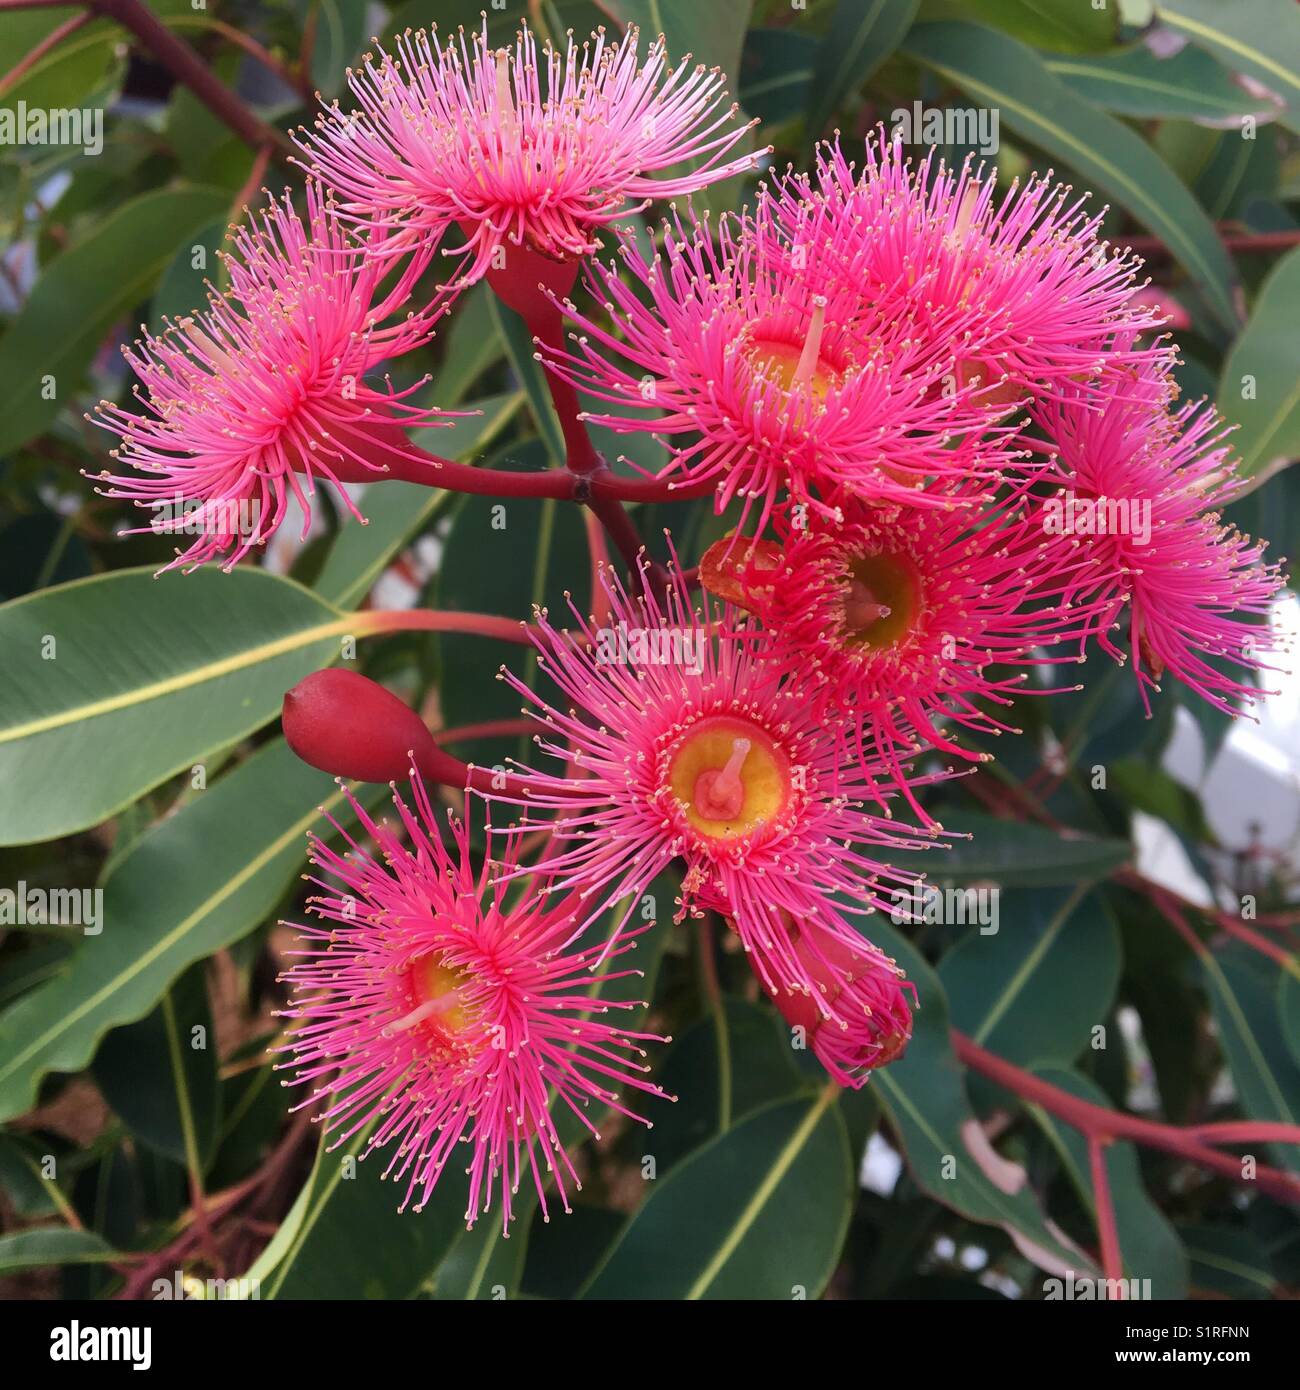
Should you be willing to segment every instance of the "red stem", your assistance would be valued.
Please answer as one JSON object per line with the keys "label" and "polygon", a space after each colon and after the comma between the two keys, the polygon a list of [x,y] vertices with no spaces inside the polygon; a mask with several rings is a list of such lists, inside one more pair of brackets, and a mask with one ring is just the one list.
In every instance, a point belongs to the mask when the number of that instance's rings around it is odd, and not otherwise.
{"label": "red stem", "polygon": [[488,469],[459,463],[428,452],[408,442],[404,433],[395,426],[377,426],[366,429],[338,429],[335,436],[364,462],[348,459],[330,462],[331,471],[341,482],[375,482],[386,478],[413,482],[452,491],[499,497],[531,497],[581,501],[590,506],[605,499],[642,502],[689,500],[714,493],[717,484],[712,480],[676,485],[670,480],[619,477],[603,466],[587,475],[556,469],[534,472]]}
{"label": "red stem", "polygon": [[417,630],[472,634],[527,646],[531,645],[530,633],[536,629],[521,621],[481,613],[414,609],[364,610],[348,620],[349,629],[360,635]]}
{"label": "red stem", "polygon": [[479,724],[460,726],[452,729],[435,732],[432,736],[437,744],[451,743],[481,738],[517,736],[521,734],[531,734],[536,731],[537,726],[534,721],[523,719],[488,721]]}
{"label": "red stem", "polygon": [[[1176,1155],[1240,1183],[1249,1181],[1242,1176],[1240,1159],[1211,1149],[1199,1141],[1193,1132],[1127,1115],[1082,1100],[987,1051],[957,1030],[950,1033],[958,1059],[1012,1093],[1038,1104],[1090,1137],[1106,1140],[1127,1139]],[[1255,1180],[1260,1189],[1281,1200],[1300,1205],[1300,1177],[1263,1165],[1257,1165]],[[1300,1143],[1300,1126],[1271,1127],[1265,1142]]]}
{"label": "red stem", "polygon": [[1121,1281],[1110,1285],[1120,1289],[1123,1298],[1123,1265],[1117,1224],[1105,1161],[1105,1142],[1094,1135],[1090,1135],[1088,1141],[1091,1179],[1093,1188],[1103,1273],[1107,1281]]}

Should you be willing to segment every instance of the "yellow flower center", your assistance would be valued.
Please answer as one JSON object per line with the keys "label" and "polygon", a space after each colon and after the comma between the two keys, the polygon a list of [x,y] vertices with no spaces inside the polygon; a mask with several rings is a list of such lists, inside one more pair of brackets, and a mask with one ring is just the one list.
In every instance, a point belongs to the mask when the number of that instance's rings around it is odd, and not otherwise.
{"label": "yellow flower center", "polygon": [[760,337],[753,338],[748,349],[748,356],[751,363],[766,376],[774,380],[787,392],[810,395],[815,402],[823,401],[831,388],[839,383],[842,374],[819,353],[825,326],[826,299],[819,296],[815,301],[807,336],[801,348],[786,342]]}
{"label": "yellow flower center", "polygon": [[473,1020],[462,994],[467,978],[466,972],[445,965],[440,956],[430,955],[417,960],[409,967],[408,982],[416,1006],[391,1027],[394,1031],[403,1032],[422,1026],[430,1033],[435,1043],[445,1045],[456,1041],[466,1032]]}
{"label": "yellow flower center", "polygon": [[786,755],[764,728],[751,720],[729,716],[710,716],[693,725],[672,753],[668,771],[668,783],[693,829],[713,840],[741,839],[780,814],[787,804],[791,787],[790,765]]}

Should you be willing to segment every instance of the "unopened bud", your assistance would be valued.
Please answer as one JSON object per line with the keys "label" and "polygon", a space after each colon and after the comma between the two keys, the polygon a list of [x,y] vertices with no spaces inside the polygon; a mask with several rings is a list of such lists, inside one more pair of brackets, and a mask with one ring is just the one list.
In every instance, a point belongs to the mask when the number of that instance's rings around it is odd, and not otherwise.
{"label": "unopened bud", "polygon": [[331,668],[310,674],[283,697],[282,725],[286,739],[295,754],[309,765],[338,776],[360,781],[380,783],[406,779],[412,761],[425,774],[439,762],[440,750],[419,715],[394,694],[367,677],[345,669]]}
{"label": "unopened bud", "polygon": [[772,998],[789,1025],[803,1029],[811,1049],[833,1079],[842,1086],[861,1088],[872,1070],[900,1058],[910,1040],[915,987],[903,979],[900,970],[876,948],[864,940],[858,950],[821,928],[805,925],[799,928],[793,950],[809,976],[819,988],[816,998],[800,991],[778,991]]}

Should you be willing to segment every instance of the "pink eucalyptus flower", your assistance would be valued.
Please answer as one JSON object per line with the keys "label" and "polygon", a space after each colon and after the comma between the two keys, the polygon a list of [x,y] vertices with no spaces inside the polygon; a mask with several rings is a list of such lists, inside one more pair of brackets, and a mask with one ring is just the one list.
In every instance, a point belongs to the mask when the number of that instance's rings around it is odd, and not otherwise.
{"label": "pink eucalyptus flower", "polygon": [[[636,28],[611,47],[602,28],[579,50],[570,37],[563,55],[546,43],[540,56],[532,33],[524,26],[511,49],[489,49],[485,19],[483,32],[442,45],[435,29],[397,37],[395,58],[382,50],[349,76],[358,111],[344,115],[336,102],[300,140],[314,173],[336,190],[345,213],[368,226],[399,224],[419,243],[434,248],[454,222],[467,233],[461,284],[476,280],[505,261],[507,244],[526,247],[556,261],[581,257],[596,249],[598,231],[613,218],[655,199],[681,195],[752,167],[757,154],[722,160],[751,127],[735,125],[720,72],[683,61],[670,70],[661,36],[639,65]],[[669,178],[663,172],[687,159],[696,165]]]}
{"label": "pink eucalyptus flower", "polygon": [[507,900],[495,878],[518,867],[513,860],[472,868],[466,824],[449,816],[451,850],[440,839],[433,808],[417,775],[411,805],[394,798],[407,841],[385,822],[375,823],[350,795],[348,801],[377,850],[365,850],[349,837],[342,855],[313,838],[312,861],[337,882],[310,902],[332,925],[302,928],[306,945],[285,977],[292,988],[290,1054],[297,1081],[314,1088],[308,1101],[339,1144],[371,1125],[365,1153],[392,1147],[384,1175],[407,1185],[401,1208],[423,1209],[458,1145],[468,1145],[468,1224],[497,1197],[507,1232],[514,1193],[529,1173],[545,1216],[548,1172],[567,1212],[569,1183],[581,1186],[551,1110],[569,1110],[589,1134],[598,1133],[587,1111],[592,1101],[638,1120],[620,1101],[617,1086],[663,1095],[645,1076],[643,1041],[669,1041],[599,1021],[592,1016],[642,1005],[593,998],[592,986],[638,973],[629,969],[594,977],[590,971],[599,948],[567,950],[577,904],[530,891]]}
{"label": "pink eucalyptus flower", "polygon": [[[1005,706],[1028,688],[1028,667],[1042,661],[1076,661],[1075,655],[1051,657],[1037,650],[1086,633],[1089,610],[1066,599],[1087,559],[1063,556],[1051,539],[1014,499],[993,509],[846,507],[844,521],[793,526],[785,514],[777,514],[778,541],[717,541],[700,565],[703,584],[760,617],[763,627],[755,637],[765,655],[829,724],[839,724],[847,739],[886,761],[920,752],[921,742],[962,758],[985,761],[992,755],[967,751],[944,726],[952,725],[989,735],[1018,731],[985,706]],[[900,763],[892,769],[906,797],[908,785]]]}
{"label": "pink eucalyptus flower", "polygon": [[[418,256],[399,267],[382,239],[363,244],[345,230],[313,184],[309,185],[306,224],[285,200],[271,203],[254,223],[234,234],[235,255],[226,257],[232,289],[225,295],[210,293],[208,310],[172,323],[158,336],[147,335],[124,355],[145,389],[135,388],[138,412],[102,401],[97,422],[122,437],[112,456],[135,471],[98,475],[114,486],[98,490],[156,511],[153,531],[176,530],[195,537],[169,568],[222,558],[227,569],[275,532],[294,498],[308,515],[316,475],[336,484],[383,473],[366,458],[363,440],[372,436],[397,453],[411,452],[402,428],[447,423],[437,412],[417,408],[404,400],[423,383],[400,390],[369,385],[364,377],[383,361],[427,342],[439,309],[397,317],[423,267]],[[162,520],[156,510],[181,504],[188,515]],[[357,518],[357,507],[340,488],[342,504]],[[294,475],[306,474],[305,489]]]}
{"label": "pink eucalyptus flower", "polygon": [[[861,170],[847,160],[837,142],[819,149],[815,177],[791,173],[774,185],[775,218],[792,259],[814,287],[850,285],[883,316],[909,321],[925,339],[943,338],[953,313],[960,311],[971,335],[965,344],[954,343],[960,382],[980,380],[1008,404],[1031,395],[1051,394],[1095,374],[1114,347],[1107,340],[1118,327],[1134,332],[1159,327],[1160,316],[1135,296],[1140,259],[1112,252],[1099,235],[1104,208],[1090,215],[1069,187],[1036,176],[998,192],[996,177],[967,161],[959,173],[948,170],[932,151],[917,167],[882,133],[866,143]],[[1124,352],[1132,360],[1169,351],[1159,347],[1139,348],[1130,340]]]}
{"label": "pink eucalyptus flower", "polygon": [[1262,693],[1214,665],[1224,660],[1252,670],[1266,669],[1258,656],[1277,647],[1271,626],[1248,621],[1243,615],[1265,616],[1284,581],[1277,565],[1263,562],[1264,547],[1220,520],[1218,510],[1240,490],[1222,419],[1201,401],[1171,408],[1178,391],[1170,375],[1147,363],[1136,367],[1116,363],[1096,391],[1076,387],[1040,407],[1037,419],[1060,453],[1059,492],[1042,503],[1038,523],[1058,548],[1061,569],[1071,574],[1069,590],[1089,611],[1088,632],[1110,656],[1122,662],[1127,655],[1110,636],[1128,606],[1129,649],[1145,708],[1165,671],[1222,711],[1237,714],[1236,702],[1252,705]]}
{"label": "pink eucalyptus flower", "polygon": [[920,339],[906,321],[875,312],[853,285],[811,280],[790,271],[785,246],[769,224],[767,203],[762,200],[754,217],[723,219],[716,231],[705,221],[674,221],[649,259],[630,233],[622,236],[619,262],[589,264],[590,287],[607,316],[601,319],[565,304],[579,331],[574,351],[548,355],[551,368],[603,401],[657,412],[647,417],[592,413],[592,421],[616,431],[650,431],[673,443],[673,458],[661,475],[689,483],[715,481],[717,511],[736,497],[757,501],[760,530],[782,491],[832,517],[841,495],[924,506],[936,505],[931,484],[969,478],[994,487],[1016,455],[1007,450],[1004,428],[994,426],[1006,409],[972,384],[955,384],[953,346],[965,340],[960,308],[946,317],[944,330]]}
{"label": "pink eucalyptus flower", "polygon": [[[894,907],[917,882],[916,874],[890,866],[893,851],[921,850],[934,843],[939,827],[921,832],[889,819],[887,803],[898,791],[882,762],[842,768],[839,746],[797,686],[782,686],[773,671],[725,631],[737,616],[694,611],[678,574],[663,597],[631,598],[610,573],[601,574],[610,613],[599,631],[574,611],[581,636],[558,632],[541,612],[538,662],[573,708],[565,715],[506,671],[503,676],[539,710],[541,749],[568,764],[569,775],[523,770],[514,789],[487,797],[555,812],[549,870],[588,902],[585,921],[628,899],[614,941],[641,893],[661,869],[680,856],[686,865],[679,918],[710,905],[732,920],[764,986],[771,992],[808,991],[828,1015],[827,992],[809,962],[825,938],[859,954],[867,948],[846,917]],[[795,928],[813,923],[822,929],[812,946],[796,946]],[[886,814],[870,813],[867,802],[876,802]]]}

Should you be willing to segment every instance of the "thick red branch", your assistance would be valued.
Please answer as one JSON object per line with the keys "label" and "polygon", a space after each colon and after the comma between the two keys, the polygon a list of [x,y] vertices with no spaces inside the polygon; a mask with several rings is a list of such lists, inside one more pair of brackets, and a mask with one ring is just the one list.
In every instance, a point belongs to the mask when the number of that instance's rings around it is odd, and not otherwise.
{"label": "thick red branch", "polygon": [[[1241,1159],[1211,1149],[1197,1139],[1196,1132],[1133,1117],[1080,1099],[989,1052],[955,1029],[950,1033],[957,1056],[967,1066],[1027,1101],[1035,1102],[1091,1138],[1103,1140],[1126,1139],[1176,1155],[1240,1183],[1252,1181],[1243,1176]],[[1263,1165],[1256,1165],[1254,1182],[1263,1190],[1281,1200],[1300,1206],[1300,1177]],[[1269,1133],[1255,1136],[1261,1142],[1285,1142],[1300,1144],[1300,1126],[1269,1126]]]}

